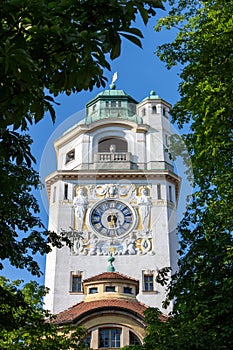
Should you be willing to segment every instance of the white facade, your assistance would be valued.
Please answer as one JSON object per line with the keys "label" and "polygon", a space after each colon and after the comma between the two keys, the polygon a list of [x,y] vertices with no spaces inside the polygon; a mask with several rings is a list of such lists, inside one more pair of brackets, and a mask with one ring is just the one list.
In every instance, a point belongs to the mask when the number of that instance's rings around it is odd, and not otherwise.
{"label": "white facade", "polygon": [[47,190],[50,202],[49,229],[57,232],[66,231],[73,243],[72,249],[65,247],[61,249],[54,248],[47,256],[45,285],[51,290],[45,299],[45,307],[55,314],[83,300],[81,280],[106,271],[107,265],[107,257],[110,253],[114,254],[116,271],[137,279],[141,282],[138,300],[150,306],[155,306],[161,309],[165,294],[164,288],[156,282],[157,271],[164,267],[171,267],[173,272],[177,269],[177,256],[178,242],[176,232],[176,210],[179,192],[180,179],[173,171],[173,164],[165,150],[169,140],[170,130],[169,113],[170,105],[152,92],[149,97],[138,103],[121,90],[105,90],[88,103],[86,118],[63,134],[55,143],[57,159],[57,170],[46,178]]}

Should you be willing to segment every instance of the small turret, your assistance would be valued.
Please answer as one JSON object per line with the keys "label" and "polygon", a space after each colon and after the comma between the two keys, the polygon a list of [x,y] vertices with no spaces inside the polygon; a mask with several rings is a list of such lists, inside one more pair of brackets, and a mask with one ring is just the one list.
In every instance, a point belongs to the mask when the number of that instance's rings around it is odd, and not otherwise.
{"label": "small turret", "polygon": [[162,116],[168,119],[169,115],[169,112],[171,108],[171,105],[160,97],[154,90],[152,90],[147,97],[140,102],[137,106],[137,114],[143,118],[143,122],[145,123],[149,123],[151,126],[151,122],[153,123],[153,119],[151,120],[151,116],[153,117],[157,115],[158,116]]}

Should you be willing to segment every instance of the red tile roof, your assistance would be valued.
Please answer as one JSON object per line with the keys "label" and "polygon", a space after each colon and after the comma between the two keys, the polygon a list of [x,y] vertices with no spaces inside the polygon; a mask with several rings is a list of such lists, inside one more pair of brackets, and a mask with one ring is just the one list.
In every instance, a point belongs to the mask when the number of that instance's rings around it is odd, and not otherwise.
{"label": "red tile roof", "polygon": [[116,280],[117,279],[122,279],[130,281],[138,282],[138,280],[123,274],[116,272],[105,272],[98,275],[88,278],[83,281],[84,283],[89,282],[98,281],[108,279]]}
{"label": "red tile roof", "polygon": [[126,300],[118,299],[103,299],[101,300],[92,301],[86,302],[81,302],[66,310],[57,314],[53,322],[57,324],[62,324],[71,323],[77,321],[86,315],[99,310],[112,310],[112,311],[121,309],[122,311],[125,310],[131,313],[135,313],[139,316],[144,318],[144,311],[149,307],[137,301]]}

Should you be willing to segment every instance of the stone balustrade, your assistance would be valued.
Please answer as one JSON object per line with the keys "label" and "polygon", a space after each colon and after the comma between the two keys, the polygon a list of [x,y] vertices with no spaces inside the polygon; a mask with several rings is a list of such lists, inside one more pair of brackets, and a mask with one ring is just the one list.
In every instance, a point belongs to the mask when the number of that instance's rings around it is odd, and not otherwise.
{"label": "stone balustrade", "polygon": [[108,152],[100,152],[95,154],[95,162],[116,162],[120,161],[120,162],[124,161],[128,162],[131,161],[131,153],[129,152],[118,152],[114,153]]}

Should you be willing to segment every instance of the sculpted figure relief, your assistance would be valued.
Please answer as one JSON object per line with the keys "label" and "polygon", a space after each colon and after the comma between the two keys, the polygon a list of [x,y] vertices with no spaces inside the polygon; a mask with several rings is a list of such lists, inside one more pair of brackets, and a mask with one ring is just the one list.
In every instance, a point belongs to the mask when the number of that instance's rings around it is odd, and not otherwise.
{"label": "sculpted figure relief", "polygon": [[108,196],[111,197],[115,197],[117,194],[117,185],[113,184],[109,184],[108,187]]}
{"label": "sculpted figure relief", "polygon": [[136,241],[132,233],[131,233],[130,237],[127,238],[123,240],[122,244],[123,248],[122,253],[123,255],[127,254],[132,255],[138,254],[137,253],[135,246],[135,241]]}
{"label": "sculpted figure relief", "polygon": [[138,200],[137,204],[139,205],[139,210],[142,222],[142,230],[144,231],[148,231],[149,227],[149,223],[150,217],[151,208],[152,204],[151,197],[149,197],[146,189],[144,187],[141,191],[141,196],[138,196]]}
{"label": "sculpted figure relief", "polygon": [[83,225],[84,216],[87,208],[88,202],[87,196],[84,195],[84,190],[81,188],[80,187],[77,191],[77,196],[74,197],[73,204],[75,208],[75,212],[76,226],[77,231],[80,232],[82,231]]}
{"label": "sculpted figure relief", "polygon": [[97,253],[97,245],[98,241],[97,237],[93,234],[92,234],[89,240],[89,241],[86,242],[85,245],[89,245],[89,254],[92,255],[96,255]]}
{"label": "sculpted figure relief", "polygon": [[93,190],[93,194],[97,197],[101,197],[105,198],[110,197],[110,198],[121,197],[130,197],[135,196],[136,188],[135,184],[121,183],[111,183],[113,184],[109,184],[97,185]]}

